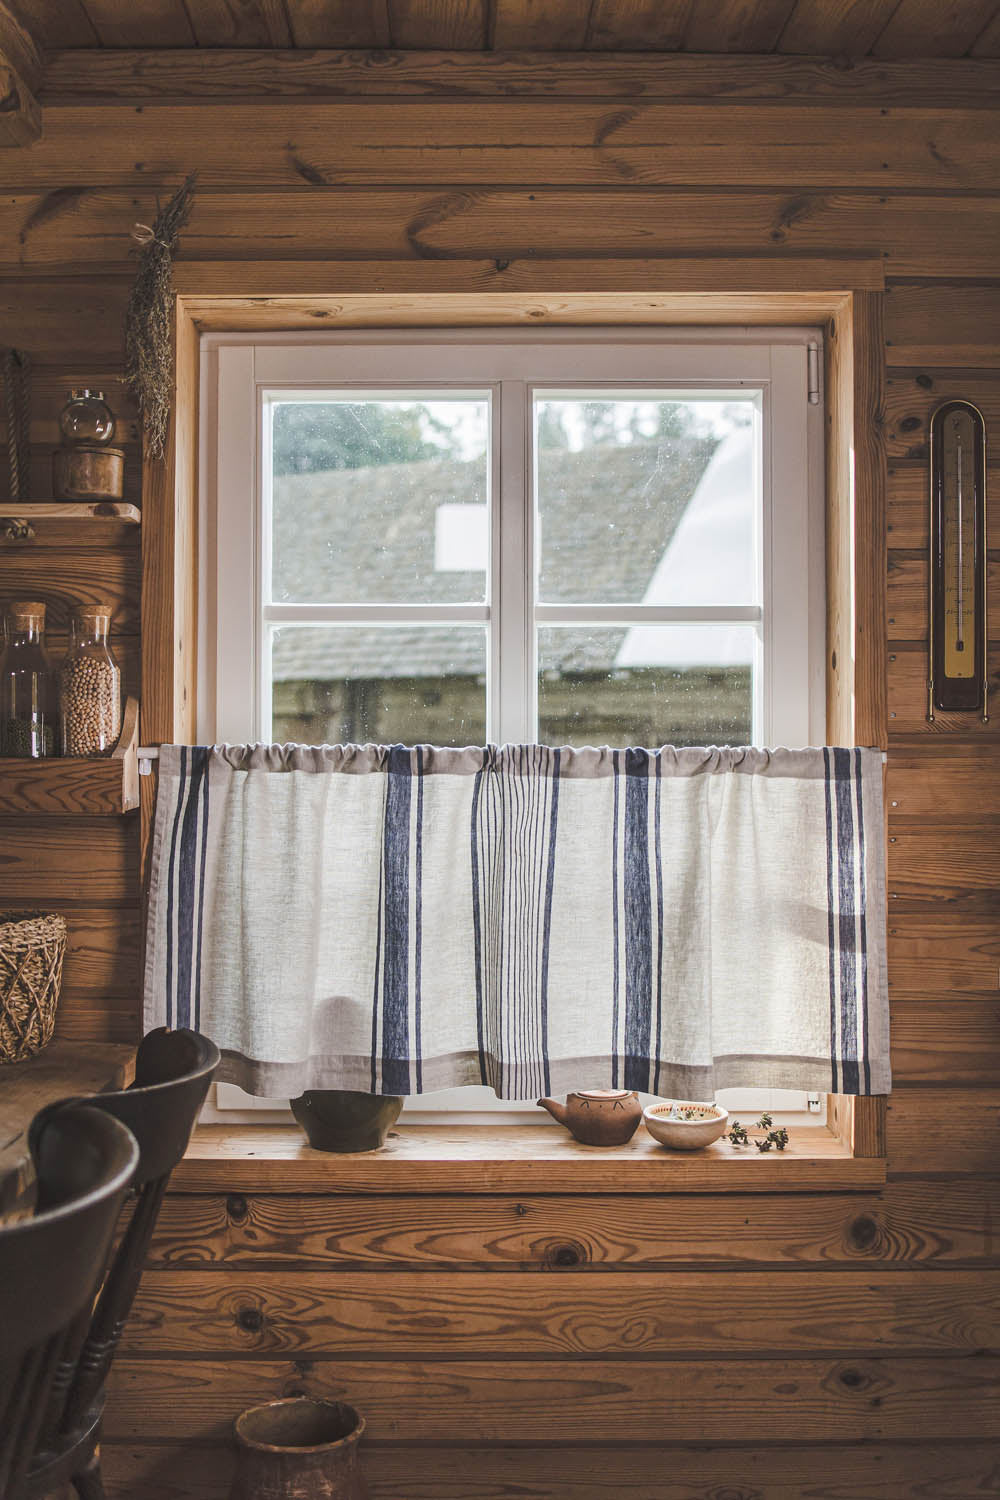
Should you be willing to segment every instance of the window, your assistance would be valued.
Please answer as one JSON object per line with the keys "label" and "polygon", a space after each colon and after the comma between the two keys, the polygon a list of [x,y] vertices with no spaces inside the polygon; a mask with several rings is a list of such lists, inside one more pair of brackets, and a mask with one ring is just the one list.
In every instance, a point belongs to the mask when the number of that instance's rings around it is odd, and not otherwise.
{"label": "window", "polygon": [[203,341],[203,499],[199,734],[202,739],[470,743],[541,740],[560,744],[805,744],[824,740],[822,408],[808,390],[819,335],[809,330],[551,330],[309,336],[210,336]]}

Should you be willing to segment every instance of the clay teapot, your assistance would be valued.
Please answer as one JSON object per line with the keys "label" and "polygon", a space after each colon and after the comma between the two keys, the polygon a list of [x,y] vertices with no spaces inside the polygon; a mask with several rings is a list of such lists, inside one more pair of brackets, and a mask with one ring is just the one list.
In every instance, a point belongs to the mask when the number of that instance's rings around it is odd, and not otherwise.
{"label": "clay teapot", "polygon": [[588,1090],[569,1093],[565,1106],[550,1098],[541,1098],[536,1103],[547,1110],[558,1123],[566,1126],[576,1140],[584,1144],[596,1146],[617,1146],[625,1144],[632,1138],[642,1117],[642,1109],[636,1092],[627,1090]]}

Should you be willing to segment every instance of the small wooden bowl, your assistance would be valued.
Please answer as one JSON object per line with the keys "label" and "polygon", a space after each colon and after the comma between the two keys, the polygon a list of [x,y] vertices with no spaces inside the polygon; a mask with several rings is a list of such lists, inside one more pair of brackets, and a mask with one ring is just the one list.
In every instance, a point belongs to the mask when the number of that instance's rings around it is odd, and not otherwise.
{"label": "small wooden bowl", "polygon": [[[710,1145],[724,1134],[729,1120],[728,1111],[716,1104],[685,1101],[664,1101],[647,1106],[643,1113],[643,1122],[650,1134],[661,1144],[671,1149],[694,1150]],[[671,1111],[696,1110],[710,1112],[700,1117],[686,1119],[679,1116],[671,1118]]]}

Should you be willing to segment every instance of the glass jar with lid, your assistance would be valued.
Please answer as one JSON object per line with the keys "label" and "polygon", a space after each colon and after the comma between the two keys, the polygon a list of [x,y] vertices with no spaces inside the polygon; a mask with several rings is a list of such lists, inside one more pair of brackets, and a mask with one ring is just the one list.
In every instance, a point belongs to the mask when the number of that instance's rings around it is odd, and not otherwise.
{"label": "glass jar with lid", "polygon": [[88,388],[70,390],[67,402],[60,415],[59,424],[63,442],[68,445],[84,444],[91,445],[106,445],[112,442],[115,432],[115,419],[102,391]]}
{"label": "glass jar with lid", "polygon": [[12,603],[8,610],[7,639],[0,667],[0,754],[9,757],[41,758],[58,754],[60,741],[58,729],[58,689],[57,678],[45,645],[45,603],[28,601]]}
{"label": "glass jar with lid", "polygon": [[109,643],[112,607],[106,603],[79,607],[74,614],[69,651],[60,671],[60,706],[63,754],[71,756],[109,755],[114,748],[121,732],[121,671]]}

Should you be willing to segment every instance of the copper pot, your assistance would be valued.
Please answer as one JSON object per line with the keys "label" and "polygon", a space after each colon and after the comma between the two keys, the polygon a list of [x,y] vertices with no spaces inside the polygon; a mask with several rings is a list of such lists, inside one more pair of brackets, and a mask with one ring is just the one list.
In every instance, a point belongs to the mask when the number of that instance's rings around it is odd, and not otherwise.
{"label": "copper pot", "polygon": [[365,1429],[365,1420],[348,1404],[292,1396],[244,1410],[234,1425],[237,1448],[237,1469],[228,1500],[370,1500],[370,1493],[359,1463],[358,1444]]}

